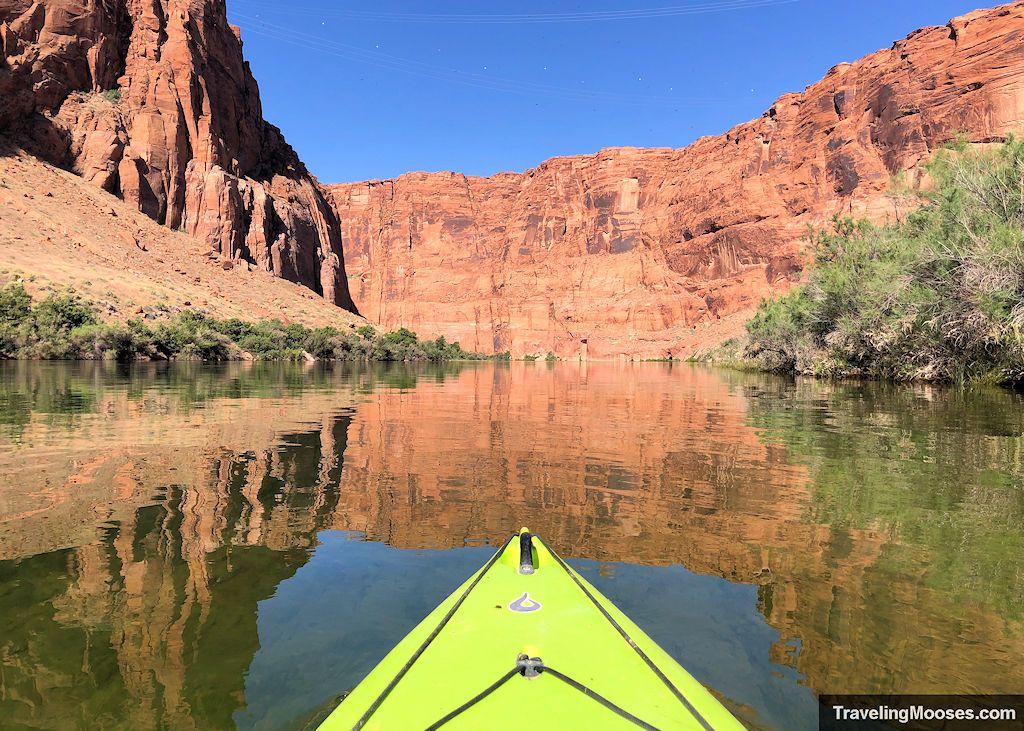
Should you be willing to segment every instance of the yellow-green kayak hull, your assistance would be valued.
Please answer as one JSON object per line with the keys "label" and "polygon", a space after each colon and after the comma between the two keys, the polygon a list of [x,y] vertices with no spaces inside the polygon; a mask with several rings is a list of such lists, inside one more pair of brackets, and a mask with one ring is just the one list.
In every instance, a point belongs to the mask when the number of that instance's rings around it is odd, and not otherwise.
{"label": "yellow-green kayak hull", "polygon": [[320,730],[357,729],[500,728],[520,723],[529,728],[572,729],[743,729],[717,699],[610,602],[526,529],[512,537],[496,555],[401,641],[320,726]]}

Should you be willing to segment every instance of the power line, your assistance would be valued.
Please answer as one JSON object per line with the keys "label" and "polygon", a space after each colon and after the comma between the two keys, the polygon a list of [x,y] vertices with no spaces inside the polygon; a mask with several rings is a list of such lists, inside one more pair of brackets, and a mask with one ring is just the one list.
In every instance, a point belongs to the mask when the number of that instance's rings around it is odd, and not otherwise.
{"label": "power line", "polygon": [[543,95],[578,101],[677,107],[713,105],[727,103],[731,99],[684,96],[678,98],[567,88],[443,67],[376,51],[371,51],[337,41],[325,39],[306,32],[269,23],[259,18],[235,14],[244,33],[266,37],[332,56],[401,73],[498,92],[526,95]]}
{"label": "power line", "polygon": [[324,16],[339,16],[365,21],[407,23],[494,24],[571,23],[652,19],[734,11],[791,4],[801,0],[706,0],[685,5],[617,10],[580,12],[526,13],[503,14],[497,13],[434,13],[378,12],[344,9],[328,5],[323,7],[276,2],[272,0],[233,0],[241,5],[256,9],[290,15],[301,14]]}

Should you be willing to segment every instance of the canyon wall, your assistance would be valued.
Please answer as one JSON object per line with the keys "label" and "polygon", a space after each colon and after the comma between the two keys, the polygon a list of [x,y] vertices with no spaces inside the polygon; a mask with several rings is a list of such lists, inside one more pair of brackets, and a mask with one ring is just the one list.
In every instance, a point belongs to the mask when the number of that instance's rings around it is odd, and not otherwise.
{"label": "canyon wall", "polygon": [[341,223],[353,298],[363,315],[389,329],[404,326],[430,336],[442,334],[476,350],[522,354],[552,351],[564,357],[684,357],[737,331],[761,297],[786,290],[798,278],[807,226],[824,226],[833,214],[864,216],[876,221],[898,218],[913,202],[886,195],[891,175],[904,173],[912,184],[919,179],[917,165],[958,130],[978,142],[1000,140],[1024,124],[1024,3],[1017,2],[955,18],[945,27],[927,27],[855,63],[840,64],[803,92],[784,95],[760,118],[681,149],[607,149],[593,155],[550,159],[531,171],[480,178],[453,173],[413,173],[393,179],[330,186]]}
{"label": "canyon wall", "polygon": [[278,129],[263,120],[258,88],[243,55],[238,29],[228,26],[224,0],[0,0],[0,138],[69,169],[131,203],[161,224],[193,234],[223,256],[250,262],[276,275],[305,285],[339,306],[352,309],[337,219],[316,180],[309,174]]}

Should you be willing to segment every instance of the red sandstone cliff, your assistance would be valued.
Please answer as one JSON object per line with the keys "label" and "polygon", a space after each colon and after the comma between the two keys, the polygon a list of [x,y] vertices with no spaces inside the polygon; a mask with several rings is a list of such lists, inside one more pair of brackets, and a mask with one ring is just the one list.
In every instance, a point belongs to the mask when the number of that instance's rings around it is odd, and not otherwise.
{"label": "red sandstone cliff", "polygon": [[277,129],[263,120],[258,89],[243,56],[238,31],[228,25],[222,0],[0,0],[0,134],[125,199],[160,223],[195,235],[226,257],[247,260],[281,277],[305,284],[335,304],[352,309],[336,217],[319,187]]}
{"label": "red sandstone cliff", "polygon": [[345,242],[354,299],[363,315],[389,328],[406,326],[425,334],[445,334],[472,349],[598,357],[688,355],[694,347],[735,331],[763,295],[789,288],[801,265],[801,239],[809,225],[821,226],[835,212],[881,220],[897,213],[886,191],[891,173],[910,172],[955,130],[967,131],[975,142],[997,140],[1024,124],[1024,1],[955,18],[945,27],[925,28],[855,63],[839,65],[802,93],[782,96],[761,118],[736,127],[724,136],[700,139],[686,149],[608,149],[593,155],[552,159],[523,174],[504,173],[485,179],[450,173],[412,173],[395,179],[330,186]]}

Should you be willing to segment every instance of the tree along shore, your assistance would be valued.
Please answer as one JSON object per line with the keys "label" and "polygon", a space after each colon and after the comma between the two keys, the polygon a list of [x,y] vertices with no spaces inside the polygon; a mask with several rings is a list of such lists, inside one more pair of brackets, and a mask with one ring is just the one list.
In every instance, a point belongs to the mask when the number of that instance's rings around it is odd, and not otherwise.
{"label": "tree along shore", "polygon": [[18,280],[0,289],[0,358],[54,360],[195,360],[199,361],[260,360],[432,361],[504,359],[507,355],[491,356],[463,350],[458,342],[448,343],[443,336],[433,340],[420,341],[416,334],[405,328],[380,334],[370,325],[342,330],[332,327],[311,329],[299,324],[285,324],[278,319],[250,322],[234,318],[221,321],[191,309],[152,323],[136,318],[123,323],[101,323],[94,307],[71,292],[52,295],[35,303]]}
{"label": "tree along shore", "polygon": [[725,343],[713,358],[749,369],[830,377],[863,376],[901,381],[922,380],[942,382],[1020,384],[1024,376],[1024,141],[1011,139],[1002,144],[974,148],[959,140],[943,149],[924,167],[933,186],[928,191],[893,184],[893,202],[913,208],[900,222],[877,226],[865,221],[834,218],[832,230],[810,233],[812,259],[803,283],[778,300],[764,301],[747,325],[744,337]]}

